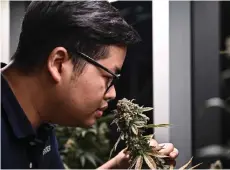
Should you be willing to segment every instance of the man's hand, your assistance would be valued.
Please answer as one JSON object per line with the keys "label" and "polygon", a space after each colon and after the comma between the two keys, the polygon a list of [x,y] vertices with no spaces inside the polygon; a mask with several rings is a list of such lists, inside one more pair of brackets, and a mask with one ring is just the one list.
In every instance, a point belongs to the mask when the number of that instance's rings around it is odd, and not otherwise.
{"label": "man's hand", "polygon": [[176,159],[179,154],[178,148],[177,150],[172,143],[164,143],[158,144],[156,140],[152,139],[150,142],[150,146],[158,147],[161,146],[163,147],[159,152],[163,153],[164,155],[169,156],[172,160]]}
{"label": "man's hand", "polygon": [[[160,150],[158,151],[160,152],[167,156],[173,161],[175,161],[176,157],[179,155],[179,151],[176,149],[172,143],[166,143],[158,144],[156,140],[152,139],[150,142],[150,146],[157,147],[162,146],[164,147]],[[114,163],[116,164],[114,168],[119,169],[127,169],[129,166],[129,161],[130,157],[128,151],[127,153],[126,149],[124,149],[113,158],[114,159]]]}

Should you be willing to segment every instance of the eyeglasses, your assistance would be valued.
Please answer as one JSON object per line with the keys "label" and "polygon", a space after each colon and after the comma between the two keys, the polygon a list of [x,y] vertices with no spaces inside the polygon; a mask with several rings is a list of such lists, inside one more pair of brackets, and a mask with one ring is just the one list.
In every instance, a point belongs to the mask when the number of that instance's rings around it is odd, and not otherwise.
{"label": "eyeglasses", "polygon": [[113,72],[102,65],[100,64],[96,61],[90,57],[83,53],[79,52],[77,52],[80,56],[90,63],[102,69],[107,72],[113,76],[113,78],[109,80],[106,91],[105,90],[105,94],[108,92],[111,87],[115,85],[118,80],[119,80],[120,74],[114,74]]}

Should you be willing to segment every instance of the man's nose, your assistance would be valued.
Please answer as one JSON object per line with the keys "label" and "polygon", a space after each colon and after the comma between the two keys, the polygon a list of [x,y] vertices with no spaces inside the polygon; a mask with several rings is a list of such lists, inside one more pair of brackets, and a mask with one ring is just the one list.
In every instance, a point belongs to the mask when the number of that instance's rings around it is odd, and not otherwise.
{"label": "man's nose", "polygon": [[110,100],[108,101],[113,100],[116,98],[116,90],[114,85],[112,86],[108,89],[108,90],[105,95],[105,100]]}

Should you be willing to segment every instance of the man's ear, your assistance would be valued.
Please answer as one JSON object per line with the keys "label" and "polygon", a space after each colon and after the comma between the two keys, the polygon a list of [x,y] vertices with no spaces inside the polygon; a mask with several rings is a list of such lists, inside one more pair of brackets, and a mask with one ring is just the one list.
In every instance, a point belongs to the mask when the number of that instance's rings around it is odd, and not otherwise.
{"label": "man's ear", "polygon": [[63,47],[57,47],[55,48],[54,48],[52,52],[50,54],[48,58],[47,64],[48,70],[50,74],[54,80],[55,82],[59,82],[61,79],[61,75],[63,71],[63,65],[65,61],[66,63],[69,59],[69,56],[67,50]]}

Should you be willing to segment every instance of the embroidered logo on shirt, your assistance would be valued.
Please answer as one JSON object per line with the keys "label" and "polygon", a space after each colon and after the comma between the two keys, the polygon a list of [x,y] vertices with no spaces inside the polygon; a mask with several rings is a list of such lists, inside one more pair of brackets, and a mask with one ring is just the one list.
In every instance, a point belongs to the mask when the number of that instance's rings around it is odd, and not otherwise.
{"label": "embroidered logo on shirt", "polygon": [[43,155],[44,155],[51,151],[51,146],[50,145],[46,146],[43,150]]}

